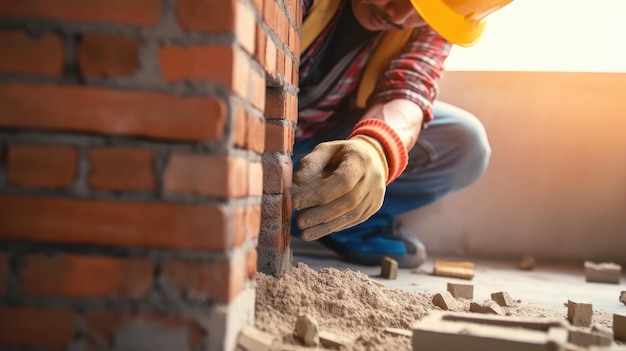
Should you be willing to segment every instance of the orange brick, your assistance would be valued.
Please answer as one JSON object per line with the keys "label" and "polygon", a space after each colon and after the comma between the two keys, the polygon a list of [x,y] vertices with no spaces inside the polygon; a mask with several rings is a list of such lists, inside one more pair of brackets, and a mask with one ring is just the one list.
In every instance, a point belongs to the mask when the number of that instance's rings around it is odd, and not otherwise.
{"label": "orange brick", "polygon": [[152,92],[140,92],[118,91],[100,88],[75,86],[39,85],[21,83],[0,83],[0,127],[22,128],[108,134],[130,136],[140,136],[170,140],[219,140],[223,135],[226,118],[226,103],[217,97],[182,97]]}
{"label": "orange brick", "polygon": [[267,35],[261,26],[257,24],[256,26],[255,39],[255,49],[254,56],[258,63],[264,68],[266,63],[265,61],[266,49],[266,45]]}
{"label": "orange brick", "polygon": [[222,198],[233,198],[246,196],[248,192],[248,161],[242,158],[226,157],[206,155],[175,153],[170,156],[164,172],[164,190],[169,193],[181,193],[204,196],[212,196]]}
{"label": "orange brick", "polygon": [[265,0],[264,3],[263,18],[267,24],[274,33],[279,34],[278,29],[278,17],[282,14],[278,6],[276,1],[269,0]]}
{"label": "orange brick", "polygon": [[246,260],[247,262],[247,277],[250,279],[255,279],[257,273],[257,269],[258,253],[256,249],[257,248],[251,248],[248,252]]}
{"label": "orange brick", "polygon": [[221,261],[211,262],[172,260],[168,261],[163,264],[161,282],[165,285],[165,289],[173,289],[181,296],[185,296],[190,299],[196,301],[205,301],[213,299],[217,299],[221,301],[230,302],[242,291],[246,273],[246,263],[244,257],[236,257],[230,262]]}
{"label": "orange brick", "polygon": [[248,188],[248,196],[260,196],[263,194],[264,180],[264,170],[263,163],[259,162],[251,162],[249,165]]}
{"label": "orange brick", "polygon": [[108,77],[117,77],[131,75],[138,69],[139,65],[138,57],[139,47],[139,43],[137,39],[101,34],[86,34],[78,45],[76,56],[77,64],[81,75],[85,76]]}
{"label": "orange brick", "polygon": [[265,136],[265,152],[291,152],[293,148],[294,131],[293,127],[273,124],[266,123],[265,128],[266,133]]}
{"label": "orange brick", "polygon": [[265,63],[264,67],[268,74],[273,77],[276,77],[277,65],[277,57],[278,53],[275,44],[271,38],[266,38],[265,57]]}
{"label": "orange brick", "polygon": [[43,254],[35,254],[27,256],[20,272],[19,287],[21,293],[29,295],[50,296],[73,298],[119,298],[142,299],[147,298],[153,284],[154,266],[149,260],[140,258],[117,258],[101,256],[73,255],[48,256]]}
{"label": "orange brick", "polygon": [[110,22],[141,26],[152,26],[157,24],[160,16],[163,0],[136,0],[132,1],[122,0],[90,0],[88,4],[81,0],[59,0],[55,1],[43,0],[23,0],[21,1],[10,1],[0,6],[0,16],[11,17],[42,18],[63,21],[90,22]]}
{"label": "orange brick", "polygon": [[[105,349],[110,350],[115,348],[115,336],[133,324],[147,325],[151,327],[143,329],[143,337],[147,338],[151,337],[150,333],[169,333],[175,335],[183,335],[183,342],[189,345],[183,349],[200,349],[203,344],[205,333],[203,329],[197,322],[190,318],[174,315],[160,315],[149,313],[137,313],[105,311],[91,311],[86,313],[84,318],[86,326],[86,330],[85,339],[90,349]],[[162,334],[153,336],[162,339]],[[172,344],[176,344],[175,340]]]}
{"label": "orange brick", "polygon": [[265,147],[265,131],[266,125],[264,121],[248,113],[247,134],[247,145],[249,149],[259,154],[263,152]]}
{"label": "orange brick", "polygon": [[261,206],[252,206],[247,209],[246,214],[246,226],[247,240],[253,240],[257,239],[259,234],[261,222]]}
{"label": "orange brick", "polygon": [[73,147],[69,146],[64,146],[13,144],[9,147],[8,160],[8,179],[11,184],[23,187],[54,188],[64,188],[71,185],[75,179],[77,166],[78,156],[77,150]]}
{"label": "orange brick", "polygon": [[264,115],[266,119],[288,119],[287,112],[289,108],[288,105],[290,101],[290,94],[281,92],[275,90],[267,89],[266,98],[266,107]]}
{"label": "orange brick", "polygon": [[119,147],[117,148],[97,148],[91,149],[89,153],[90,169],[89,182],[92,188],[99,190],[110,191],[120,190],[121,191],[152,191],[156,190],[155,159],[153,150],[124,147]]}
{"label": "orange brick", "polygon": [[[23,74],[35,74],[55,77],[59,77],[63,75],[64,63],[65,57],[63,40],[59,36],[52,34],[44,34],[38,37],[32,37],[21,31],[10,31],[0,32],[0,61],[0,71],[3,72]],[[47,58],[44,60],[40,59],[43,57]]]}
{"label": "orange brick", "polygon": [[236,36],[239,43],[251,56],[254,52],[255,46],[255,40],[256,20],[252,8],[246,5],[241,2],[237,2],[236,7],[236,22],[235,26]]}
{"label": "orange brick", "polygon": [[255,107],[261,111],[265,110],[265,95],[266,87],[265,74],[261,74],[255,70],[251,70],[249,78],[249,92],[248,99],[252,104]]}
{"label": "orange brick", "polygon": [[0,253],[0,295],[5,294],[8,292],[8,288],[7,281],[9,277],[10,273],[10,268],[9,255],[6,253]]}
{"label": "orange brick", "polygon": [[128,248],[135,247],[206,251],[222,251],[227,249],[226,215],[220,206],[132,201],[99,201],[59,198],[0,196],[0,212],[12,221],[0,221],[0,240],[13,240],[65,244],[87,244]]}
{"label": "orange brick", "polygon": [[285,76],[285,55],[283,51],[279,50],[277,50],[276,60],[277,64],[277,68],[276,74],[281,76]]}
{"label": "orange brick", "polygon": [[231,46],[212,46],[211,45],[190,47],[168,46],[161,47],[159,51],[159,59],[162,72],[165,79],[170,82],[185,80],[203,80],[212,81],[223,86],[242,97],[247,99],[248,77],[250,66],[249,59],[242,53]]}
{"label": "orange brick", "polygon": [[214,32],[232,32],[235,28],[235,8],[237,1],[233,0],[176,0],[176,12],[180,26],[184,29],[191,31]]}
{"label": "orange brick", "polygon": [[49,350],[66,350],[72,341],[74,332],[74,314],[71,310],[61,309],[44,309],[32,307],[22,307],[0,306],[0,313],[0,345],[7,347],[28,347]]}
{"label": "orange brick", "polygon": [[264,162],[263,165],[263,192],[269,194],[277,194],[284,193],[286,189],[290,187],[292,182],[293,164],[278,161],[274,163]]}
{"label": "orange brick", "polygon": [[232,132],[233,134],[232,139],[235,146],[242,148],[247,148],[247,143],[246,139],[247,131],[247,112],[244,107],[238,104],[232,105],[232,121],[233,125]]}
{"label": "orange brick", "polygon": [[232,229],[233,247],[240,247],[245,240],[246,236],[246,213],[247,209],[244,207],[238,207],[233,210],[232,218],[231,216]]}

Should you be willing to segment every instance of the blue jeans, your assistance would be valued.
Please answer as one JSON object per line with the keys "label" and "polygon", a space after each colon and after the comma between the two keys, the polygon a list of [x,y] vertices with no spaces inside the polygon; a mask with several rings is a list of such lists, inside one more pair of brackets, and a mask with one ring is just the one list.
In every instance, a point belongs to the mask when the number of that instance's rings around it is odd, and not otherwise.
{"label": "blue jeans", "polygon": [[[398,215],[430,204],[450,193],[466,187],[478,180],[484,173],[487,167],[491,151],[484,127],[476,117],[467,111],[443,102],[436,101],[433,107],[434,120],[428,124],[427,128],[422,130],[416,144],[409,152],[408,165],[403,174],[387,187],[383,204],[380,210],[363,223],[331,235],[357,235],[371,233],[382,228],[390,226]],[[294,146],[294,170],[298,169],[300,159],[311,151],[319,143],[327,140],[317,138],[297,141]],[[298,227],[292,224],[292,235],[299,235]],[[347,136],[352,130],[343,131],[343,137]]]}

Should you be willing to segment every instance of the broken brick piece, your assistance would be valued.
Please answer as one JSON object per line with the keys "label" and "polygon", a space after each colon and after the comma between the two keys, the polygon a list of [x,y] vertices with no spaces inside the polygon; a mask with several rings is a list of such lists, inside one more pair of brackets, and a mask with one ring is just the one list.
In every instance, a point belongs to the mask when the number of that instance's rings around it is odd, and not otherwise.
{"label": "broken brick piece", "polygon": [[320,344],[325,348],[329,349],[342,350],[351,348],[351,342],[343,337],[331,332],[325,331],[320,331],[319,336]]}
{"label": "broken brick piece", "polygon": [[589,327],[591,324],[593,312],[592,304],[588,303],[580,303],[568,300],[567,307],[568,307],[567,318],[573,326],[578,326]]}
{"label": "broken brick piece", "polygon": [[615,340],[626,341],[626,315],[614,314],[613,315],[613,332]]}
{"label": "broken brick piece", "polygon": [[319,337],[318,326],[317,321],[313,317],[306,314],[299,314],[295,325],[294,332],[294,336],[302,342],[306,346],[318,346],[320,341]]}
{"label": "broken brick piece", "polygon": [[614,284],[619,284],[620,280],[622,266],[618,264],[614,263],[596,263],[588,261],[584,262],[586,281],[589,282],[605,283]]}
{"label": "broken brick piece", "polygon": [[612,344],[613,338],[604,334],[596,332],[591,331],[591,332],[584,330],[573,329],[569,330],[569,334],[568,341],[571,343],[579,346],[588,347],[595,345],[598,346],[608,346]]}
{"label": "broken brick piece", "polygon": [[491,300],[481,304],[475,302],[471,302],[470,305],[469,311],[472,312],[488,314],[504,315],[505,312],[495,301]]}
{"label": "broken brick piece", "polygon": [[513,305],[513,301],[507,292],[498,292],[496,293],[492,293],[491,296],[492,300],[496,302],[499,305],[505,307],[511,306]]}
{"label": "broken brick piece", "polygon": [[273,336],[269,334],[259,330],[257,328],[250,326],[245,326],[240,332],[237,343],[239,347],[247,351],[265,351],[269,350],[274,340]]}
{"label": "broken brick piece", "polygon": [[434,264],[434,269],[433,274],[438,276],[442,276],[458,278],[471,280],[474,276],[474,263],[470,262],[454,262],[450,261],[436,260]]}
{"label": "broken brick piece", "polygon": [[381,276],[384,278],[393,280],[397,278],[398,268],[398,262],[395,260],[389,257],[384,257],[381,263]]}
{"label": "broken brick piece", "polygon": [[519,268],[523,270],[533,270],[536,265],[536,261],[533,255],[526,255],[521,258],[521,259],[519,263]]}
{"label": "broken brick piece", "polygon": [[452,296],[456,298],[473,299],[473,285],[467,284],[462,284],[448,283],[447,286],[447,290]]}
{"label": "broken brick piece", "polygon": [[443,310],[448,310],[453,308],[456,306],[456,302],[453,296],[448,291],[444,291],[446,292],[436,294],[433,296],[432,303]]}
{"label": "broken brick piece", "polygon": [[620,294],[619,301],[623,303],[625,306],[626,304],[626,291],[621,291]]}

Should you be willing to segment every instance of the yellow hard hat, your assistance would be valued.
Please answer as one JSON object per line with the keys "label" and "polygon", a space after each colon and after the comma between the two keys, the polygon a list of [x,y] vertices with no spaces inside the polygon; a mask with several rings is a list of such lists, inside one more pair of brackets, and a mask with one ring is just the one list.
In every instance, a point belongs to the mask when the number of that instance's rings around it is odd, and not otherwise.
{"label": "yellow hard hat", "polygon": [[505,6],[514,0],[410,0],[412,4],[423,19],[427,23],[442,36],[453,43],[462,46],[470,46],[474,44],[479,40],[483,33],[486,22],[487,15]]}

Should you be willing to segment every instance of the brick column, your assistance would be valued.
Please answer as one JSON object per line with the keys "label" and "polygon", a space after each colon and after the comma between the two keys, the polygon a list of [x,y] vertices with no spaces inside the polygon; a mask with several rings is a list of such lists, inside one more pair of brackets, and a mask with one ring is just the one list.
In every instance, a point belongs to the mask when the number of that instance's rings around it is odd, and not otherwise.
{"label": "brick column", "polygon": [[[232,0],[128,0],[50,1],[31,0],[8,2],[0,7],[0,291],[0,348],[42,349],[233,350],[240,327],[254,323],[254,291],[262,202],[284,193],[285,186],[263,191],[263,169],[274,165],[288,169],[295,107],[275,107],[282,117],[267,124],[287,132],[269,130],[265,145],[265,86],[284,95],[295,94],[296,2]],[[284,136],[281,150],[274,135]],[[283,247],[275,250],[285,257],[288,250]],[[289,239],[283,225],[281,238]]]}

